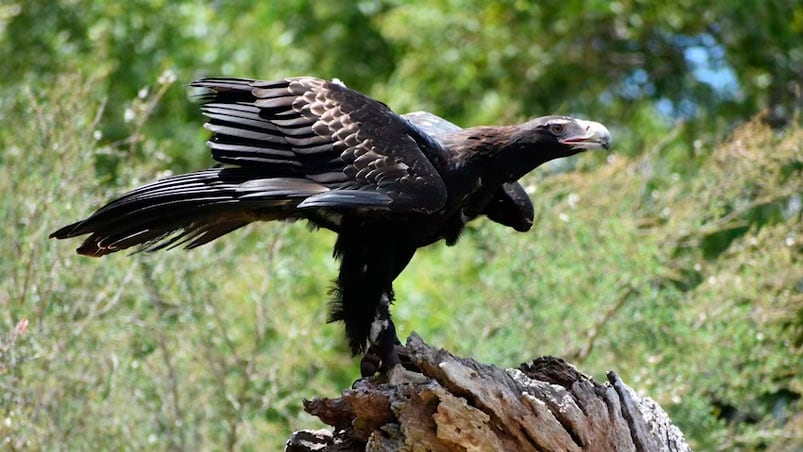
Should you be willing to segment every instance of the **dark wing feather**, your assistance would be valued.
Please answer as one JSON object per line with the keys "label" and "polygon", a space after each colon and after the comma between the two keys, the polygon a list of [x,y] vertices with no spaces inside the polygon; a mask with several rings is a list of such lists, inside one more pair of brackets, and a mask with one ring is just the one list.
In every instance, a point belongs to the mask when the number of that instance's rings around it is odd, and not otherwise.
{"label": "dark wing feather", "polygon": [[183,245],[189,248],[199,246],[254,221],[297,218],[296,206],[304,199],[328,191],[326,187],[306,179],[286,177],[265,179],[259,170],[251,168],[214,168],[175,176],[151,183],[123,195],[98,210],[86,219],[64,227],[50,235],[61,239],[91,234],[76,251],[83,255],[100,256],[138,245],[141,251],[151,251]]}
{"label": "dark wing feather", "polygon": [[215,159],[222,163],[261,168],[265,177],[302,177],[316,182],[331,190],[300,204],[298,208],[329,207],[358,207],[381,210],[431,212],[443,207],[447,196],[446,187],[436,168],[445,152],[441,144],[379,102],[340,84],[310,77],[301,77],[275,81],[262,81],[238,79],[202,79],[191,85],[208,89],[202,111],[209,119],[205,127],[214,133],[208,144]]}
{"label": "dark wing feather", "polygon": [[503,225],[508,226],[520,232],[525,232],[532,228],[534,217],[534,209],[531,201],[524,188],[517,182],[503,184],[497,191],[482,213],[493,221]]}

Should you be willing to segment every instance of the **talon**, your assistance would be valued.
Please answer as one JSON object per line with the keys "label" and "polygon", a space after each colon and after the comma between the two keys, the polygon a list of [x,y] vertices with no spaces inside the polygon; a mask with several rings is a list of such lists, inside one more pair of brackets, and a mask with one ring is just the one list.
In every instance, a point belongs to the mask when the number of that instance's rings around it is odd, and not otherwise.
{"label": "talon", "polygon": [[370,377],[376,374],[380,367],[381,360],[378,355],[371,353],[369,350],[363,357],[360,362],[360,370],[362,378]]}

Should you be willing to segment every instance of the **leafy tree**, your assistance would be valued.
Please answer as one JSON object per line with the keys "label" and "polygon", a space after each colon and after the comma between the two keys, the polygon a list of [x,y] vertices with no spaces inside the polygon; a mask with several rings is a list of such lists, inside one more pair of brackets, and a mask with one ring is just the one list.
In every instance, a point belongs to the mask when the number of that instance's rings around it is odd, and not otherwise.
{"label": "leafy tree", "polygon": [[[800,425],[802,315],[800,278],[801,162],[799,117],[803,68],[803,3],[791,0],[713,2],[461,0],[317,2],[313,1],[5,0],[0,5],[0,157],[0,249],[6,258],[0,264],[0,439],[18,447],[82,447],[94,438],[105,448],[227,444],[232,447],[286,437],[286,430],[308,424],[298,408],[301,395],[331,394],[357,374],[334,328],[324,327],[322,274],[333,272],[328,234],[309,235],[301,225],[273,225],[240,232],[237,238],[192,252],[104,262],[65,258],[65,245],[46,240],[47,232],[112,194],[168,167],[177,172],[209,165],[197,106],[189,102],[184,83],[207,74],[269,78],[306,74],[340,79],[402,111],[428,109],[462,125],[512,122],[543,113],[572,113],[601,120],[614,129],[616,155],[588,155],[573,162],[581,172],[545,176],[545,170],[524,182],[534,193],[538,224],[530,235],[515,236],[481,223],[468,229],[459,249],[433,247],[399,281],[398,325],[415,324],[431,341],[505,365],[529,358],[532,350],[520,345],[537,338],[538,352],[571,355],[590,369],[618,367],[627,381],[658,398],[699,448],[791,449]],[[762,110],[769,125],[790,127],[772,131],[758,120],[738,125]],[[565,337],[568,330],[595,331],[593,335]]]}
{"label": "leafy tree", "polygon": [[[576,112],[595,117],[604,115],[623,130],[618,135],[638,150],[645,143],[626,129],[653,120],[658,105],[665,122],[678,117],[695,117],[694,134],[747,118],[760,108],[771,109],[773,121],[787,121],[800,106],[800,76],[803,71],[803,5],[789,0],[753,1],[725,4],[721,2],[587,2],[579,0],[541,3],[520,1],[438,0],[424,2],[368,1],[332,4],[302,0],[282,2],[172,2],[137,0],[130,2],[29,0],[4,7],[1,55],[5,62],[0,72],[7,86],[32,77],[50,76],[68,70],[103,75],[110,100],[105,130],[109,139],[121,139],[126,133],[122,112],[127,101],[165,69],[172,69],[182,83],[202,74],[241,74],[264,78],[301,74],[338,77],[354,87],[380,94],[400,109],[428,108],[463,123],[508,121],[545,112]],[[152,131],[162,137],[174,136],[191,115],[184,93],[177,89],[162,102]],[[716,78],[736,77],[733,83],[717,86]]]}

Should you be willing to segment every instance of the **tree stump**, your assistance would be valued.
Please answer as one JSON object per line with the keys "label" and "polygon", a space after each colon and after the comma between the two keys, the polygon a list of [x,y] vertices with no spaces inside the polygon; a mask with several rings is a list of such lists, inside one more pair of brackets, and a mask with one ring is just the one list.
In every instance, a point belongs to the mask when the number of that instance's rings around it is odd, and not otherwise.
{"label": "tree stump", "polygon": [[331,426],[333,430],[302,430],[294,433],[284,449],[289,452],[326,451],[657,451],[691,451],[683,436],[655,401],[638,395],[621,381],[614,371],[608,372],[608,383],[600,384],[578,371],[563,359],[551,357],[538,358],[515,369],[505,370],[469,359],[456,357],[444,350],[432,348],[413,332],[402,351],[409,359],[405,366],[429,378],[428,383],[391,385],[377,377],[359,380],[339,397],[304,401],[304,410]]}

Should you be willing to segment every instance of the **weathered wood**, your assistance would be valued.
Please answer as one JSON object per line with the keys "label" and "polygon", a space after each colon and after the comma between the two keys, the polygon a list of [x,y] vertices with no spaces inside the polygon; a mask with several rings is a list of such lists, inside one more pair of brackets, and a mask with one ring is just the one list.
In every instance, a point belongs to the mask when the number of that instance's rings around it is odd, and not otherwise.
{"label": "weathered wood", "polygon": [[653,401],[638,395],[621,381],[615,372],[608,372],[608,383],[600,384],[581,373],[563,359],[550,357],[538,358],[515,369],[502,369],[455,356],[443,350],[431,347],[413,333],[404,348],[408,368],[421,373],[431,380],[426,383],[391,385],[379,378],[360,380],[336,398],[305,401],[305,410],[332,426],[334,430],[298,431],[288,440],[286,450],[292,452],[325,451],[592,451],[690,451],[682,434],[671,422],[665,412]]}

